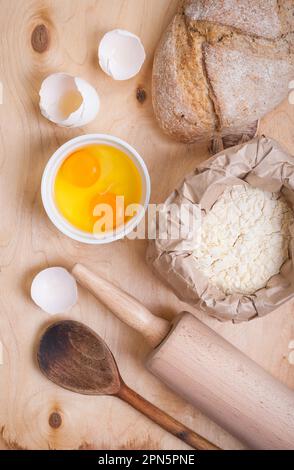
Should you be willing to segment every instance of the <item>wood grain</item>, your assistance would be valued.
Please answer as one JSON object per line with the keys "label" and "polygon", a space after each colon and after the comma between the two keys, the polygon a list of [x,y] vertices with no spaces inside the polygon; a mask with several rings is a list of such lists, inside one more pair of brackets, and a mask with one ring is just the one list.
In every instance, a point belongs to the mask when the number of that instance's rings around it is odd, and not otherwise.
{"label": "wood grain", "polygon": [[[66,320],[52,323],[45,331],[41,337],[37,353],[38,364],[44,375],[52,382],[68,390],[85,395],[106,395],[118,397],[146,416],[167,431],[190,446],[198,450],[218,450],[218,448],[148,401],[126,385],[121,377],[115,360],[107,345],[98,334],[82,323],[71,320]],[[49,423],[54,429],[59,427],[62,421],[58,413],[52,413]]]}
{"label": "wood grain", "polygon": [[[162,202],[187,173],[208,156],[208,143],[188,146],[171,141],[160,132],[154,119],[150,93],[150,80],[153,53],[161,33],[175,12],[177,0],[0,0],[0,79],[3,85],[3,103],[0,107],[0,189],[1,213],[0,236],[0,338],[3,344],[3,363],[0,367],[0,427],[4,441],[11,448],[50,449],[133,449],[184,449],[185,445],[113,397],[85,397],[57,388],[41,375],[34,360],[35,339],[51,319],[31,303],[28,289],[35,273],[48,266],[61,265],[70,269],[76,261],[83,263],[131,293],[155,313],[168,319],[187,307],[151,273],[145,262],[146,241],[123,240],[110,246],[90,247],[73,242],[57,232],[45,215],[40,198],[40,179],[46,162],[59,145],[81,133],[100,132],[111,133],[126,140],[141,153],[150,171],[152,183],[152,202]],[[117,358],[119,367],[127,382],[148,399],[221,447],[235,449],[242,445],[171,392],[144,369],[142,363],[148,348],[136,333],[121,324],[85,290],[79,289],[79,303],[67,317],[86,323],[104,338]],[[287,360],[289,341],[294,338],[294,313],[292,303],[265,318],[241,325],[221,324],[204,316],[200,318],[236,345],[283,382],[294,389],[294,370]],[[42,80],[48,73],[63,71],[86,78],[96,87],[101,97],[101,111],[95,122],[81,129],[62,129],[46,121],[40,114],[38,106],[38,91]],[[114,82],[101,71],[97,64],[97,44],[105,32],[116,27],[125,28],[141,36],[147,52],[147,59],[140,74],[128,82]],[[294,153],[294,107],[285,102],[261,123],[260,132],[277,139]],[[43,52],[32,47],[32,34],[38,25],[44,25],[48,31],[49,45]],[[145,90],[145,99],[138,100],[138,89]],[[59,426],[53,425],[56,421],[51,415],[58,416]]]}

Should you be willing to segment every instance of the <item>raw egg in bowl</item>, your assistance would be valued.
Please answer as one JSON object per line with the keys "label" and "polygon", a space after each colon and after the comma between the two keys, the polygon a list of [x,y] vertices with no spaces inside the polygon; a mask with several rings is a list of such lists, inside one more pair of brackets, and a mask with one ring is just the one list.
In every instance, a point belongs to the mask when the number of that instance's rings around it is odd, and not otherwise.
{"label": "raw egg in bowl", "polygon": [[142,158],[129,144],[114,136],[99,134],[91,134],[74,138],[60,147],[49,160],[43,173],[41,189],[43,205],[48,216],[55,226],[64,234],[77,241],[90,244],[99,244],[108,243],[122,238],[135,229],[143,218],[150,199],[150,177],[146,166]]}

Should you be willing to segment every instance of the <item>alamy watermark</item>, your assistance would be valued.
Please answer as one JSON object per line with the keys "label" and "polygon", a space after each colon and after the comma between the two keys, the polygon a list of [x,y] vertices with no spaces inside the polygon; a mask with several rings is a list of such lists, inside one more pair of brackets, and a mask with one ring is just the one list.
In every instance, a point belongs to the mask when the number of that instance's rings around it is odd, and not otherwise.
{"label": "alamy watermark", "polygon": [[145,207],[139,204],[132,204],[125,206],[124,196],[117,196],[115,207],[105,203],[96,205],[94,209],[93,214],[95,220],[92,233],[98,238],[105,234],[114,233],[123,228],[127,229],[128,224],[135,226],[129,233],[126,229],[126,237],[130,239],[147,239],[152,240],[156,239],[165,240],[192,240],[199,239],[201,232],[201,210],[200,206],[192,203],[180,204],[149,204],[145,212]]}

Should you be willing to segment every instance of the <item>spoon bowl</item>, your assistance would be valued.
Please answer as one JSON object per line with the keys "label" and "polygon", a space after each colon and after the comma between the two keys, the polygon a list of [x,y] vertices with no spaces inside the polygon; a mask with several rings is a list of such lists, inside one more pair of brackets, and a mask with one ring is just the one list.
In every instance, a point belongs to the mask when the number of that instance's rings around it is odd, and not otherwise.
{"label": "spoon bowl", "polygon": [[62,387],[77,393],[88,395],[115,395],[119,392],[121,380],[115,360],[111,352],[103,340],[93,331],[85,325],[75,321],[61,321],[50,326],[43,335],[40,341],[37,358],[41,370],[48,379]]}

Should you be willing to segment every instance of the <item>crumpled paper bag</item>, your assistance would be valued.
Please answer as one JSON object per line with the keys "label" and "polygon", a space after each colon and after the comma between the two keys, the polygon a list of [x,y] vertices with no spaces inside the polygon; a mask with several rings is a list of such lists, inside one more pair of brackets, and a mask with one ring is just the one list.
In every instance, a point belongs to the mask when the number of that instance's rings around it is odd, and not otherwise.
{"label": "crumpled paper bag", "polygon": [[[195,240],[184,233],[178,240],[170,239],[162,239],[157,227],[157,236],[156,240],[151,241],[147,253],[147,259],[164,281],[168,283],[182,300],[194,306],[223,321],[228,320],[239,322],[248,320],[268,314],[289,300],[294,297],[294,272],[292,260],[294,226],[290,227],[291,239],[289,250],[289,259],[283,265],[279,274],[272,277],[264,288],[257,291],[252,295],[233,294],[227,295],[218,288],[210,284],[208,280],[200,271],[196,269],[192,254],[192,250],[195,245]],[[276,192],[281,191],[293,209],[294,203],[294,157],[287,153],[276,141],[263,137],[258,137],[248,143],[227,149],[214,156],[197,167],[193,174],[186,177],[181,187],[173,192],[161,208],[171,226],[185,225],[186,219],[173,220],[169,207],[173,204],[179,205],[183,203],[192,213],[195,207],[201,208],[200,214],[205,215],[227,187],[239,184],[249,184],[267,191]]]}

